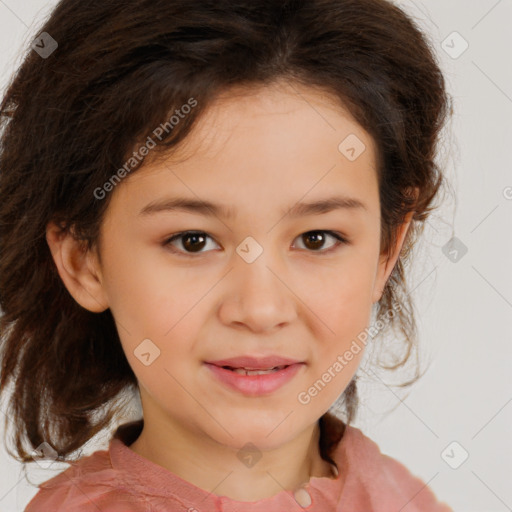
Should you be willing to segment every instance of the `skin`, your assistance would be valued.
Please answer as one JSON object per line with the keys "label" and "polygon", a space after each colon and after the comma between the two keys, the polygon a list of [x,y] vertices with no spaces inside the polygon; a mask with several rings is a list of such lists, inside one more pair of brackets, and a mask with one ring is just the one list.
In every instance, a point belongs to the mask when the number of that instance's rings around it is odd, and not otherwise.
{"label": "skin", "polygon": [[[214,103],[176,153],[157,163],[147,163],[115,188],[101,231],[101,261],[95,249],[85,253],[70,235],[59,235],[55,225],[48,224],[47,240],[61,278],[76,302],[93,312],[112,310],[125,354],[138,380],[145,422],[143,432],[129,448],[201,488],[241,501],[254,501],[272,496],[285,489],[294,490],[313,476],[334,478],[331,466],[320,457],[318,420],[346,388],[364,355],[363,349],[307,404],[299,403],[298,395],[312,386],[370,323],[372,306],[379,298],[398,257],[411,219],[407,216],[390,259],[380,253],[380,211],[374,141],[337,102],[318,90],[279,82],[273,86],[223,95]],[[246,355],[278,354],[307,362],[291,381],[268,396],[248,397],[227,388],[215,379],[203,361]],[[235,219],[178,211],[139,216],[138,212],[152,200],[177,195],[229,205],[237,212]],[[342,193],[362,201],[367,209],[340,209],[319,215],[291,218],[280,213],[298,202],[322,199]],[[180,256],[163,243],[174,234],[190,229],[207,233],[206,244],[196,242],[191,257]],[[338,150],[339,143],[354,133],[367,148],[353,163]],[[133,353],[142,340],[150,338],[161,354],[147,367]],[[250,235],[264,250],[254,262],[248,264],[235,250]],[[263,457],[250,469],[240,462],[236,453],[249,441],[258,447]],[[338,245],[336,239],[325,233],[324,244],[311,242],[305,232],[328,229],[344,235],[351,243]],[[186,239],[175,240],[171,247],[186,255]]]}

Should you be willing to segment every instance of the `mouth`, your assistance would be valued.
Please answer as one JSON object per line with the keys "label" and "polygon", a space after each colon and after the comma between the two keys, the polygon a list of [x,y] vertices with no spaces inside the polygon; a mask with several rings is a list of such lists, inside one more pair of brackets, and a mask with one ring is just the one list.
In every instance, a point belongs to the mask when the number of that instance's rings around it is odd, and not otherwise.
{"label": "mouth", "polygon": [[269,367],[265,367],[261,365],[258,367],[250,367],[246,366],[242,367],[227,365],[219,365],[205,362],[205,364],[214,378],[215,382],[232,391],[234,390],[247,396],[256,396],[269,395],[276,391],[292,380],[302,368],[306,364],[300,362]]}
{"label": "mouth", "polygon": [[222,366],[222,368],[229,370],[241,375],[266,375],[277,372],[291,365],[281,365],[283,366],[278,366],[271,368],[266,369],[258,368],[242,368],[226,366]]}
{"label": "mouth", "polygon": [[209,364],[229,369],[240,369],[252,371],[266,371],[288,366],[302,362],[302,361],[278,355],[260,356],[254,356],[244,355],[225,359],[209,361],[204,361]]}

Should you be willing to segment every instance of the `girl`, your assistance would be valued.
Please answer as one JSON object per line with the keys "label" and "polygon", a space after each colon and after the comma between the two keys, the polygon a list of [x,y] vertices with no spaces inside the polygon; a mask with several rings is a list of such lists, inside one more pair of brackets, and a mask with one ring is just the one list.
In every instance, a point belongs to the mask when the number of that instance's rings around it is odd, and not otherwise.
{"label": "girl", "polygon": [[[450,511],[424,483],[352,425],[357,406],[356,373],[368,340],[366,334],[375,305],[379,329],[398,326],[405,335],[405,363],[414,344],[414,317],[405,293],[404,264],[441,185],[443,178],[433,159],[449,105],[444,79],[425,37],[401,10],[385,0],[110,0],[92,1],[61,0],[42,28],[3,98],[0,170],[0,293],[2,345],[1,390],[13,381],[8,413],[15,426],[15,452],[22,463],[43,457],[69,462],[71,467],[42,484],[25,511],[201,511]],[[88,440],[111,425],[117,428],[106,449],[73,459]],[[140,396],[143,419],[119,425],[125,391]],[[345,407],[339,418],[328,410],[340,402]]]}

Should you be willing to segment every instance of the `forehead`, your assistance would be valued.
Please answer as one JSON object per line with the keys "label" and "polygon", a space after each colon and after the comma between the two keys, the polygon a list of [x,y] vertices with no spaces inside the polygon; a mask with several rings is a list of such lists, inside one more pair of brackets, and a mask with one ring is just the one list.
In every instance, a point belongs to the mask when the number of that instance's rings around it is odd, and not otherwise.
{"label": "forehead", "polygon": [[[355,120],[347,108],[331,93],[319,88],[281,80],[266,86],[236,86],[222,92],[211,103],[197,123],[191,134],[173,151],[175,161],[190,158],[202,153],[210,157],[217,156],[229,143],[230,138],[247,138],[254,135],[261,144],[264,138],[276,140],[275,148],[284,151],[291,148],[285,145],[287,141],[302,140],[309,137],[311,143],[306,147],[312,147],[319,142],[320,138],[326,138],[325,144],[333,144],[344,132],[356,134],[370,146],[370,154],[374,151],[373,142],[368,134]],[[296,149],[302,148],[297,144]]]}
{"label": "forehead", "polygon": [[268,208],[273,203],[280,209],[301,199],[307,202],[336,193],[368,203],[373,214],[371,203],[378,199],[374,142],[367,132],[357,123],[339,101],[324,91],[295,84],[281,83],[269,87],[251,88],[235,88],[224,92],[212,103],[184,141],[170,153],[166,160],[150,161],[125,180],[121,188],[125,199],[142,202],[171,193],[175,196],[226,204],[235,217],[238,207],[261,204]]}

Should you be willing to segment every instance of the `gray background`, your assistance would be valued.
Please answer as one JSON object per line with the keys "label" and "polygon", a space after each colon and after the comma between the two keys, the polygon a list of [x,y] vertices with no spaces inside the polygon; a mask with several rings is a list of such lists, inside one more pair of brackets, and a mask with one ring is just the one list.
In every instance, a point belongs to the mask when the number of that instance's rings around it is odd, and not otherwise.
{"label": "gray background", "polygon": [[[409,13],[428,34],[437,52],[454,100],[455,115],[444,134],[444,144],[439,157],[453,188],[426,226],[409,282],[416,300],[423,367],[430,365],[426,375],[406,393],[390,385],[402,377],[375,371],[366,358],[361,367],[361,407],[356,426],[377,443],[382,451],[404,463],[411,472],[426,481],[440,499],[459,511],[512,511],[512,387],[510,365],[512,350],[512,275],[509,264],[512,259],[512,175],[508,149],[512,142],[512,96],[511,37],[512,0],[414,0],[396,2]],[[0,85],[3,89],[10,75],[20,61],[20,50],[35,38],[40,23],[57,2],[41,0],[0,0]],[[0,511],[21,512],[37,490],[26,481],[21,465],[7,456],[3,439],[0,445]],[[66,466],[45,469],[32,462],[27,468],[30,480],[35,483],[47,480]],[[88,453],[107,447],[106,433],[87,444],[83,452]]]}

